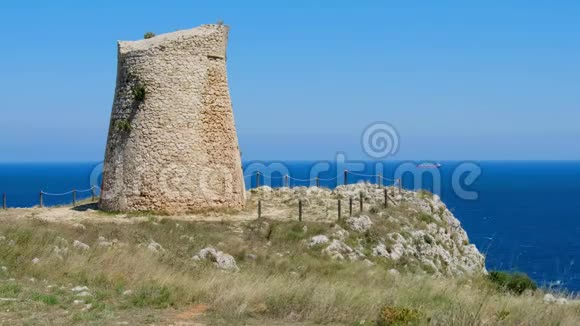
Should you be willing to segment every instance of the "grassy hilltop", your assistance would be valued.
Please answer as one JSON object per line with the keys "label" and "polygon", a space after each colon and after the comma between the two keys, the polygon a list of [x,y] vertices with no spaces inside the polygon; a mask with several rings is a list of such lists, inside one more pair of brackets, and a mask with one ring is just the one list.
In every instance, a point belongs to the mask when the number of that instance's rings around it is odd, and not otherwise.
{"label": "grassy hilltop", "polygon": [[[390,189],[393,200],[385,209],[378,198],[380,193],[370,188],[365,191],[365,211],[349,220],[347,200],[343,202],[343,220],[336,220],[336,199],[362,190],[354,186],[334,192],[304,189],[277,191],[264,188],[251,192],[246,209],[240,212],[211,212],[172,217],[149,214],[113,214],[70,207],[46,209],[9,209],[0,213],[0,320],[6,325],[75,324],[116,325],[154,324],[159,325],[450,325],[577,325],[580,321],[580,307],[574,300],[545,297],[544,290],[535,290],[526,278],[516,278],[503,274],[487,274],[479,267],[476,253],[462,251],[472,247],[462,237],[456,238],[446,208],[437,207],[437,199],[427,193],[404,192],[399,196],[395,189]],[[304,222],[297,221],[296,198],[304,198]],[[263,219],[255,220],[257,199],[262,199]],[[462,261],[463,255],[473,255],[475,260]]]}

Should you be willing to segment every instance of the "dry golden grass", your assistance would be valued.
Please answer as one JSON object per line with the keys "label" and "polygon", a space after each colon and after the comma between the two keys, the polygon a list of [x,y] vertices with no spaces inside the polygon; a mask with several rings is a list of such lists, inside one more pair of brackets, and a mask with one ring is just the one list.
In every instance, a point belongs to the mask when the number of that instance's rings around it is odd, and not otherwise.
{"label": "dry golden grass", "polygon": [[[337,325],[376,325],[381,312],[402,318],[410,311],[416,312],[417,319],[408,321],[413,324],[454,325],[578,325],[580,321],[580,307],[574,302],[567,305],[544,304],[542,290],[517,296],[499,290],[482,276],[459,279],[444,279],[422,274],[390,275],[387,270],[394,265],[380,264],[370,267],[360,262],[336,262],[320,254],[320,250],[308,249],[303,242],[309,237],[329,229],[332,225],[323,223],[307,223],[307,232],[296,222],[265,221],[238,222],[188,222],[152,217],[147,221],[124,224],[85,222],[86,230],[82,230],[69,223],[50,223],[32,219],[7,220],[0,215],[0,234],[6,238],[0,241],[0,264],[8,269],[0,276],[0,298],[14,298],[19,301],[0,301],[4,320],[26,323],[29,314],[42,314],[28,324],[43,323],[113,324],[128,320],[131,324],[172,322],[170,318],[158,319],[173,312],[178,316],[185,316],[177,312],[193,307],[205,306],[203,316],[190,315],[205,324],[241,325],[245,323],[266,324],[281,321],[287,324],[308,322]],[[211,245],[236,257],[241,271],[234,273],[217,270],[211,263],[195,262],[191,258],[198,250]],[[76,298],[69,288],[80,285],[89,287],[92,296],[85,300],[93,306],[84,311],[72,303]],[[142,245],[152,240],[160,243],[165,250],[154,253]],[[71,244],[75,239],[92,246],[88,251],[75,250]],[[117,241],[112,247],[98,247],[98,236]],[[56,256],[55,247],[68,248],[68,253]],[[247,253],[257,254],[257,259],[248,259]],[[40,258],[40,263],[32,264],[33,258]],[[132,294],[122,294],[130,289]]]}

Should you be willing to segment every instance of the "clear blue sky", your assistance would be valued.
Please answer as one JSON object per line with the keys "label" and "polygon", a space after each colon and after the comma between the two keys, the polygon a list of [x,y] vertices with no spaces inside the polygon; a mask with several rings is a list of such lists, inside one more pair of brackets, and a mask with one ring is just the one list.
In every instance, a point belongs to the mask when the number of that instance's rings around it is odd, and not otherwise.
{"label": "clear blue sky", "polygon": [[580,3],[573,1],[418,1],[115,1],[49,1],[3,0],[0,6],[0,161],[99,161],[103,158],[116,75],[116,41],[141,39],[145,32],[164,33],[222,20],[231,27],[228,55],[228,75],[240,142],[245,159],[332,159],[337,151],[347,152],[348,158],[364,158],[359,143],[362,130],[373,121],[388,121],[398,128],[402,144],[397,159],[580,159]]}

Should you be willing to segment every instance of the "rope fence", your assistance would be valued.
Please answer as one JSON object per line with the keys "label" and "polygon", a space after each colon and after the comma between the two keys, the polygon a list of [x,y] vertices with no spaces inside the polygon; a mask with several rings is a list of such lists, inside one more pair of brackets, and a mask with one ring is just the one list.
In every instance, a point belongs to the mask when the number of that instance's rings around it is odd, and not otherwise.
{"label": "rope fence", "polygon": [[[255,188],[261,187],[261,180],[283,180],[283,187],[291,187],[291,181],[294,181],[294,187],[298,183],[310,183],[309,186],[316,185],[316,187],[320,187],[322,182],[330,183],[336,180],[336,186],[338,186],[338,176],[327,178],[314,177],[305,179],[293,177],[289,175],[279,176],[273,176],[262,173],[258,171],[257,173],[244,175],[244,178],[255,177]],[[79,190],[75,189],[61,193],[54,193],[42,191],[39,192],[39,205],[41,208],[45,207],[44,202],[44,196],[63,196],[72,195],[72,202],[73,208],[77,203],[77,194],[91,192],[91,200],[95,201],[97,196],[95,191],[102,188],[96,185],[86,189]],[[349,175],[367,178],[374,178],[379,186],[385,186],[387,182],[392,182],[394,186],[398,187],[400,194],[401,190],[401,179],[390,179],[385,177],[381,174],[368,174],[353,172],[344,169],[344,178],[343,185],[349,185]],[[7,209],[7,197],[6,193],[2,193],[2,208]],[[385,193],[385,205],[387,205],[388,199],[386,192]],[[352,212],[352,198],[349,207],[349,211]],[[339,201],[338,208],[339,214],[340,216],[341,205]],[[301,216],[302,209],[300,209],[300,214]],[[301,203],[298,204],[301,208]],[[250,184],[250,190],[252,187]],[[361,201],[361,207],[363,205]]]}
{"label": "rope fence", "polygon": [[[77,203],[77,194],[91,192],[91,201],[95,201],[97,196],[95,191],[101,187],[95,186],[91,187],[91,188],[79,190],[75,189],[66,192],[60,193],[56,193],[46,192],[41,190],[39,193],[39,207],[41,208],[45,207],[44,202],[44,196],[50,196],[57,197],[71,195],[72,193],[72,206],[75,207]],[[6,209],[6,195],[4,192],[3,197],[3,208]]]}
{"label": "rope fence", "polygon": [[[303,179],[290,176],[291,175],[277,176],[272,176],[268,174],[263,174],[258,171],[253,174],[248,174],[244,175],[244,179],[249,179],[250,188],[257,188],[263,185],[262,180],[266,181],[267,180],[271,181],[276,180],[283,180],[280,186],[285,187],[300,186],[299,183],[308,183],[302,186],[313,186],[320,187],[322,182],[327,184],[336,180],[336,184],[331,184],[329,188],[339,186],[338,181],[339,177],[337,176],[330,178],[326,178],[316,177]],[[382,186],[391,183],[396,186],[401,187],[401,179],[392,179],[384,177],[382,174],[367,174],[352,172],[344,169],[344,185],[349,184],[349,175],[366,178],[374,179],[379,186]],[[372,182],[373,180],[359,180],[358,181],[368,181]],[[270,182],[269,186],[272,186],[272,182]],[[254,182],[252,186],[252,178]],[[292,184],[291,181],[295,181]]]}
{"label": "rope fence", "polygon": [[[357,173],[346,170],[344,170],[344,185],[349,185],[349,175],[368,178],[375,178],[379,186],[383,188],[383,197],[382,204],[383,208],[389,207],[389,202],[393,205],[397,206],[397,203],[391,195],[390,197],[385,182],[392,182],[397,189],[400,195],[402,192],[402,183],[401,179],[392,179],[384,177],[382,174],[369,174]],[[318,177],[305,179],[295,178],[288,175],[276,177],[273,177],[269,175],[262,175],[259,171],[254,174],[244,175],[245,178],[251,177],[255,177],[255,187],[258,188],[261,184],[261,179],[284,179],[284,187],[290,187],[290,180],[302,182],[315,182],[316,186],[320,188],[320,181],[333,181],[338,179],[338,177],[328,178],[322,178]],[[348,200],[348,216],[352,216],[354,211],[355,200],[358,201],[358,210],[361,214],[365,209],[365,205],[363,193],[361,192],[357,198],[349,197]],[[297,205],[298,209],[298,221],[302,223],[304,216],[303,199],[298,199]],[[336,199],[336,205],[337,220],[339,221],[343,218],[342,205],[343,199]],[[260,220],[263,216],[262,199],[258,199],[257,206],[257,216]]]}
{"label": "rope fence", "polygon": [[[358,196],[351,196],[347,198],[340,198],[323,200],[325,203],[321,206],[311,207],[317,209],[319,213],[322,209],[323,214],[313,214],[318,220],[322,216],[330,217],[329,212],[336,215],[336,220],[340,222],[343,217],[343,201],[348,204],[346,215],[350,217],[356,214],[375,209],[379,207],[386,209],[391,206],[398,206],[399,204],[395,199],[393,195],[389,195],[389,189],[383,186],[382,191],[383,195],[381,200],[377,200],[369,202],[365,202],[365,199],[369,199],[361,191]],[[309,199],[304,199],[300,198],[293,202],[297,206],[291,205],[289,206],[297,208],[297,217],[299,222],[302,222],[307,214],[305,214],[307,205],[305,207],[305,200],[307,204]],[[263,216],[264,208],[263,202],[265,199],[261,198],[257,200],[257,218],[262,220]],[[332,202],[336,202],[336,206],[334,206]],[[370,208],[366,206],[370,204]]]}

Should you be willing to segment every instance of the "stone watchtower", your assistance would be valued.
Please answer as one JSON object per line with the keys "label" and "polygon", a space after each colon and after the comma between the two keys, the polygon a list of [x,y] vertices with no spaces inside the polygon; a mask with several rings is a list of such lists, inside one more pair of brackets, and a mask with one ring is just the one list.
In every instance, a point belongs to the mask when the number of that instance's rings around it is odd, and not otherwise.
{"label": "stone watchtower", "polygon": [[138,41],[118,43],[118,65],[116,87],[109,129],[104,166],[100,208],[109,211],[155,211],[176,213],[215,208],[242,208],[244,204],[244,185],[240,154],[228,86],[226,70],[226,51],[229,27],[221,25],[203,25],[194,29],[165,34]]}

